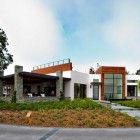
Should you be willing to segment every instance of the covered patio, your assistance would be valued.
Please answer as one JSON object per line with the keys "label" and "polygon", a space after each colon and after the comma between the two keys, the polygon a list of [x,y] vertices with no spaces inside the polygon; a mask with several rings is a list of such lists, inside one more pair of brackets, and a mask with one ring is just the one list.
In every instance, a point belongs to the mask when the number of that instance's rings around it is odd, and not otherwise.
{"label": "covered patio", "polygon": [[54,100],[59,100],[60,95],[60,91],[64,91],[64,86],[65,82],[70,80],[70,78],[63,78],[62,75],[62,71],[57,72],[56,75],[58,76],[54,76],[48,75],[40,74],[28,72],[23,72],[23,67],[21,66],[15,66],[15,74],[5,76],[1,76],[0,79],[1,84],[3,88],[2,87],[0,98],[3,100],[7,100],[8,102],[11,98],[15,90],[16,92],[17,103],[18,102],[22,102],[26,103],[31,102],[38,102]]}

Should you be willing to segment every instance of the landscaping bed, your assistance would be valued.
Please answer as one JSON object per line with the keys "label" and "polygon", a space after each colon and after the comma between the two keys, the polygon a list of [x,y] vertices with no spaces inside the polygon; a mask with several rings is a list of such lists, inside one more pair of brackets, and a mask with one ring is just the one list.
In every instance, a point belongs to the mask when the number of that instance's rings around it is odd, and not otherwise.
{"label": "landscaping bed", "polygon": [[[3,124],[7,124],[26,125],[35,126],[56,127],[64,127],[83,128],[97,128],[118,127],[140,127],[140,123],[138,120],[127,115],[119,112],[115,112],[114,110],[106,108],[107,107],[102,106],[99,104],[90,100],[81,100],[77,99],[79,100],[69,101],[54,102],[48,103],[43,103],[23,104],[16,104],[10,103],[0,102],[0,123]],[[32,111],[31,116],[30,118],[26,117],[29,111]]]}

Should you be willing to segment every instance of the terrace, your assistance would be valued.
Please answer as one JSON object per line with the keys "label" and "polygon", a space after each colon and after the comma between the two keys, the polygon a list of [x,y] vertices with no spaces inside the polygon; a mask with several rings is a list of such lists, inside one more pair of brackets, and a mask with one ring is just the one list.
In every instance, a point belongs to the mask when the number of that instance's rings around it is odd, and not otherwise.
{"label": "terrace", "polygon": [[62,85],[60,88],[57,84],[60,79],[61,79],[60,76],[54,76],[42,74],[33,73],[29,72],[24,72],[22,71],[11,75],[3,76],[0,77],[0,80],[2,84],[3,88],[0,98],[3,100],[10,101],[15,90],[16,92],[17,99],[23,100],[23,102],[31,102],[42,101],[55,100],[59,100],[59,94],[57,90],[62,87],[63,89],[63,84],[64,86],[65,82],[70,80],[70,78],[62,78]]}

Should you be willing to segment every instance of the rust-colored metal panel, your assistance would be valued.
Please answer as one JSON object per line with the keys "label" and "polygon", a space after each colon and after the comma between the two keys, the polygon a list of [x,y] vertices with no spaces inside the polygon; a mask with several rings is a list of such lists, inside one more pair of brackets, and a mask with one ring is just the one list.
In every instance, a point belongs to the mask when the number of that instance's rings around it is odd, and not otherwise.
{"label": "rust-colored metal panel", "polygon": [[56,73],[56,71],[67,71],[72,70],[72,63],[68,63],[64,64],[58,65],[42,68],[30,71],[33,73],[43,74]]}

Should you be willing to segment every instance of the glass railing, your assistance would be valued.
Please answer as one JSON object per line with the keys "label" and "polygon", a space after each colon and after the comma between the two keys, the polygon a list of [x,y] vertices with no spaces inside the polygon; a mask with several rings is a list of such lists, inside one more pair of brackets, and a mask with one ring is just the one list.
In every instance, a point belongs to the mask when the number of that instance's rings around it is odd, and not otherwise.
{"label": "glass railing", "polygon": [[64,60],[60,60],[48,63],[36,66],[33,67],[33,70],[40,69],[42,68],[54,66],[63,64],[70,63],[70,59],[62,59]]}

